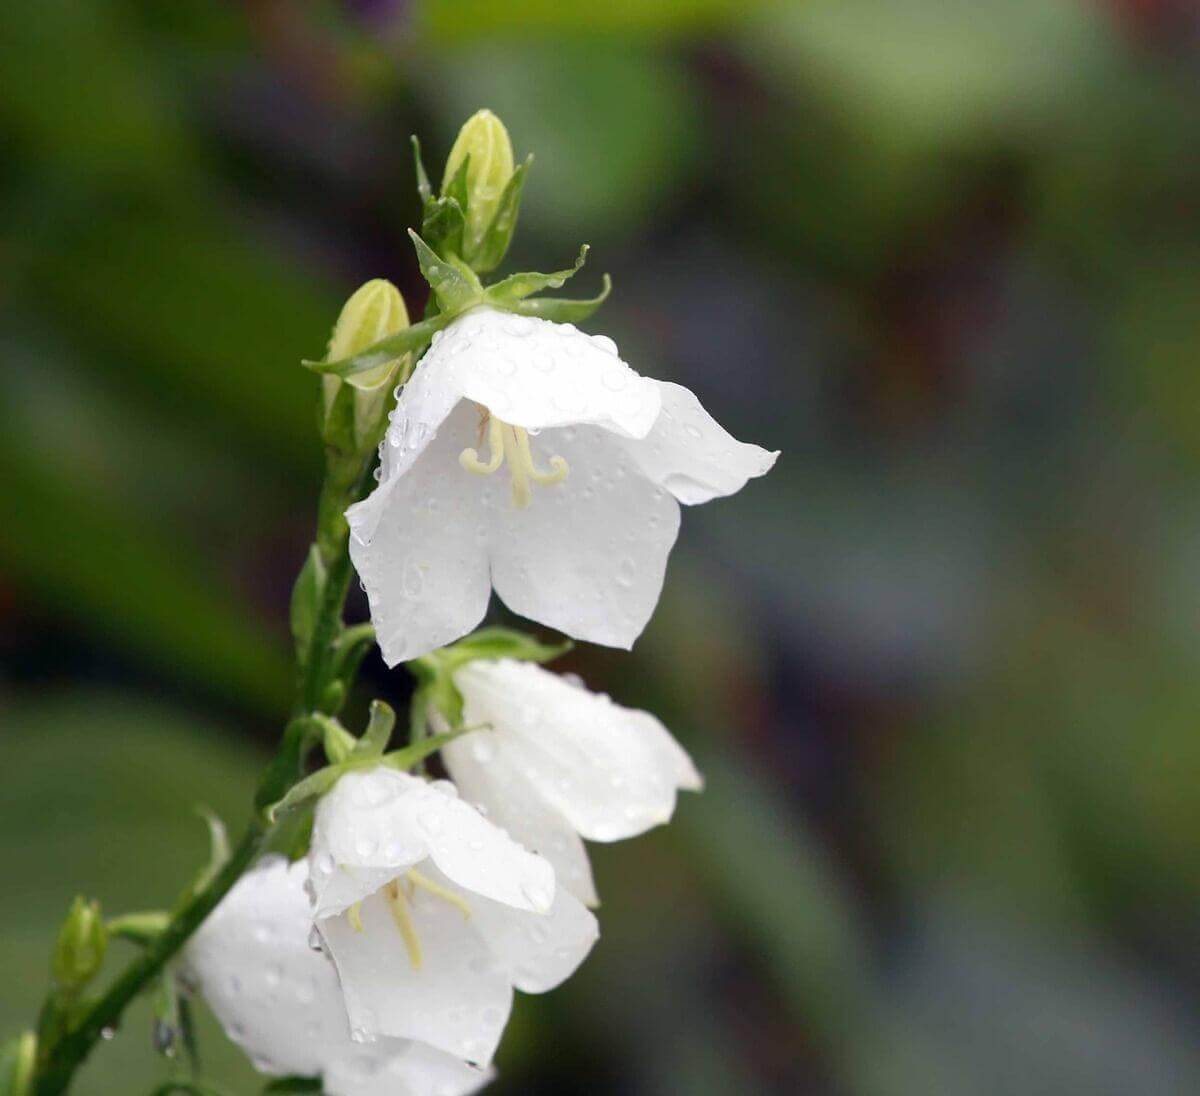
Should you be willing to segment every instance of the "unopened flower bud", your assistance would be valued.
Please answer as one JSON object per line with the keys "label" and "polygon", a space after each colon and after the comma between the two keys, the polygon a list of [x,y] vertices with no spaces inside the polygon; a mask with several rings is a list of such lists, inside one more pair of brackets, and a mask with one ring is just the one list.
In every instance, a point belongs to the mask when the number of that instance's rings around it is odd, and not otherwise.
{"label": "unopened flower bud", "polygon": [[494,218],[506,186],[514,172],[513,151],[509,135],[502,121],[489,110],[483,109],[476,112],[462,127],[447,159],[441,193],[446,195],[457,173],[466,160],[466,238],[463,248],[469,256],[479,244]]}
{"label": "unopened flower bud", "polygon": [[103,962],[107,946],[107,933],[98,902],[89,902],[78,896],[74,901],[60,931],[53,954],[52,969],[55,980],[65,988],[78,988],[92,979],[98,972]]}
{"label": "unopened flower bud", "polygon": [[36,1063],[37,1039],[33,1031],[27,1031],[0,1047],[0,1096],[31,1096],[34,1071]]}
{"label": "unopened flower bud", "polygon": [[[402,359],[398,358],[344,380],[330,374],[323,377],[324,429],[326,440],[341,448],[360,451],[377,443],[387,402],[390,383]],[[352,356],[409,326],[409,318],[403,298],[397,288],[386,279],[372,279],[354,292],[343,306],[329,342],[328,359],[333,362]]]}

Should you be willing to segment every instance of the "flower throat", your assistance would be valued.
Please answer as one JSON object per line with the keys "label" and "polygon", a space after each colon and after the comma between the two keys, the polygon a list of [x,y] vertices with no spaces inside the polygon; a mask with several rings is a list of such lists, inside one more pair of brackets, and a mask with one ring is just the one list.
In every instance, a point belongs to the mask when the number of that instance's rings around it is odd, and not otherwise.
{"label": "flower throat", "polygon": [[556,455],[550,458],[550,471],[538,469],[534,462],[526,429],[508,424],[486,412],[484,423],[488,430],[489,458],[487,462],[481,461],[477,448],[466,448],[460,453],[459,462],[466,471],[481,475],[492,475],[507,461],[511,475],[511,491],[513,504],[518,508],[526,508],[532,500],[532,484],[551,485],[562,482],[569,475],[569,465],[563,457]]}

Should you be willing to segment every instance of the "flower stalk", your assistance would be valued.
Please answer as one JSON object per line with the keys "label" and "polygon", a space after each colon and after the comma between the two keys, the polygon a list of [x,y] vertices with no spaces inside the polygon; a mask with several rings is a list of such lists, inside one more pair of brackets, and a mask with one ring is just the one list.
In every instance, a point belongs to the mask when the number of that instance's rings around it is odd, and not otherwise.
{"label": "flower stalk", "polygon": [[[264,808],[284,796],[301,775],[312,713],[320,713],[335,684],[343,697],[351,682],[333,677],[336,667],[354,674],[358,660],[338,660],[339,638],[355,629],[344,628],[342,614],[353,571],[347,549],[348,530],[340,510],[365,495],[373,484],[374,451],[370,452],[348,482],[328,475],[322,490],[323,505],[318,516],[319,535],[329,553],[327,571],[310,641],[298,671],[294,715],[281,737],[277,753],[265,769],[253,817],[230,855],[206,883],[190,895],[102,995],[75,1017],[66,1017],[56,1030],[57,1037],[39,1045],[36,1065],[29,1089],[31,1096],[57,1096],[68,1091],[72,1079],[98,1041],[118,1026],[126,1007],[153,984],[165,968],[262,851],[273,830]],[[356,638],[360,638],[363,626],[357,626]]]}

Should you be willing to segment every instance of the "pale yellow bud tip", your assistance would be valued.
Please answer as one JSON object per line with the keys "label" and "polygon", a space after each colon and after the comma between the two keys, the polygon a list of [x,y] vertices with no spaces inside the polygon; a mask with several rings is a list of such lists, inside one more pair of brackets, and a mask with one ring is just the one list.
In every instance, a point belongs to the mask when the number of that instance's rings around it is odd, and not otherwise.
{"label": "pale yellow bud tip", "polygon": [[478,240],[491,223],[502,194],[514,171],[513,149],[508,132],[502,121],[490,110],[480,109],[462,126],[447,160],[443,177],[442,194],[446,192],[465,160],[469,157],[466,170],[467,222],[472,239]]}
{"label": "pale yellow bud tip", "polygon": [[344,304],[333,331],[328,348],[329,361],[337,361],[359,353],[375,343],[408,327],[409,319],[404,301],[398,289],[386,279],[372,279],[355,291]]}

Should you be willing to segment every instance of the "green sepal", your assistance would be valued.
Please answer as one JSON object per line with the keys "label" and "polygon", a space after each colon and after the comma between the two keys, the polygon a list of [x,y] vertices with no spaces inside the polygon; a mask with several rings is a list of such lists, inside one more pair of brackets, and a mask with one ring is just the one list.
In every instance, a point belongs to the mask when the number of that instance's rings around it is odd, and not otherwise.
{"label": "green sepal", "polygon": [[432,187],[423,163],[419,138],[414,134],[410,138],[413,151],[418,192],[423,204],[430,202],[433,196]]}
{"label": "green sepal", "polygon": [[421,229],[422,237],[429,241],[430,247],[438,251],[459,253],[462,249],[466,222],[465,214],[461,205],[452,197],[440,197],[429,202],[424,209]]}
{"label": "green sepal", "polygon": [[265,811],[282,798],[292,784],[300,770],[308,751],[321,735],[321,728],[312,716],[301,716],[291,720],[285,729],[280,748],[264,773],[255,796],[255,806],[258,811]]}
{"label": "green sepal", "polygon": [[467,256],[474,270],[480,273],[487,273],[499,265],[508,251],[517,222],[525,179],[533,160],[531,155],[513,171],[501,195],[496,212],[489,226],[478,243],[468,241]]}
{"label": "green sepal", "polygon": [[170,921],[170,915],[164,911],[142,911],[126,914],[110,919],[106,925],[110,938],[120,939],[143,946],[149,945],[166,928]]}
{"label": "green sepal", "polygon": [[463,159],[454,175],[443,188],[441,196],[455,202],[461,211],[466,214],[469,207],[469,196],[467,176],[470,159],[469,153]]}
{"label": "green sepal", "polygon": [[445,659],[445,648],[420,657],[406,664],[416,678],[418,683],[412,699],[410,711],[410,740],[415,742],[424,736],[430,707],[436,709],[452,729],[462,725],[464,703],[462,695],[454,683],[451,670]]}
{"label": "green sepal", "polygon": [[402,771],[409,771],[447,744],[468,731],[479,728],[459,728],[450,731],[426,737],[398,750],[383,754],[379,762],[391,768]]}
{"label": "green sepal", "polygon": [[386,703],[376,700],[371,703],[368,724],[362,736],[354,745],[351,755],[354,759],[377,757],[381,756],[387,748],[396,720],[395,711]]}
{"label": "green sepal", "polygon": [[181,1023],[179,1005],[179,993],[173,972],[167,970],[159,977],[153,997],[153,1014],[152,1045],[157,1052],[165,1057],[172,1059],[177,1055],[181,1032]]}
{"label": "green sepal", "polygon": [[[343,628],[333,643],[332,672],[335,679],[354,681],[360,663],[376,641],[375,629],[371,623],[366,622]],[[337,709],[326,705],[324,710],[333,712]]]}
{"label": "green sepal", "polygon": [[552,660],[573,649],[573,641],[565,640],[555,644],[545,644],[526,634],[516,630],[497,626],[482,628],[451,645],[436,652],[440,661],[452,671],[470,662],[481,659],[493,660],[505,658],[542,663]]}
{"label": "green sepal", "polygon": [[457,730],[430,737],[391,753],[352,756],[341,762],[321,769],[295,784],[279,802],[268,808],[267,816],[273,822],[280,817],[329,792],[341,777],[349,772],[385,765],[406,772],[464,731]]}
{"label": "green sepal", "polygon": [[332,375],[345,379],[377,368],[407,353],[418,355],[431,340],[434,333],[447,325],[454,316],[439,314],[411,326],[372,345],[359,353],[337,361],[321,361],[303,360],[302,365],[313,372],[324,375]]}
{"label": "green sepal", "polygon": [[331,765],[339,765],[350,757],[357,744],[355,737],[334,718],[318,714],[316,718],[322,729],[322,747],[327,759]]}
{"label": "green sepal", "polygon": [[456,314],[478,302],[483,289],[468,266],[441,257],[413,230],[409,229],[409,235],[413,242],[422,274],[429,285],[443,314]]}
{"label": "green sepal", "polygon": [[296,648],[297,658],[301,668],[307,663],[313,634],[324,594],[326,582],[326,568],[317,545],[313,543],[310,547],[306,561],[295,582],[290,600],[290,625]]}
{"label": "green sepal", "polygon": [[509,310],[517,314],[539,318],[561,323],[579,323],[591,317],[610,294],[612,286],[610,275],[604,274],[601,292],[594,299],[576,300],[556,298],[538,298],[518,301],[509,306]]}
{"label": "green sepal", "polygon": [[207,861],[197,874],[181,899],[181,904],[195,894],[203,890],[215,877],[229,859],[230,849],[226,827],[220,818],[211,810],[203,806],[197,806],[196,813],[206,822],[209,838],[209,855]]}
{"label": "green sepal", "polygon": [[452,728],[460,728],[463,720],[463,698],[453,679],[454,672],[471,661],[508,658],[541,663],[558,657],[570,650],[573,645],[569,639],[557,644],[545,644],[522,632],[502,627],[490,627],[481,629],[449,646],[429,653],[405,664],[419,681],[412,700],[413,738],[424,730],[425,711],[430,706],[434,706]]}
{"label": "green sepal", "polygon": [[488,287],[485,292],[486,299],[502,308],[508,308],[514,303],[536,293],[549,289],[558,289],[584,266],[590,245],[583,244],[573,267],[547,274],[536,272],[515,273]]}
{"label": "green sepal", "polygon": [[318,798],[330,790],[344,772],[349,771],[354,766],[347,761],[318,770],[293,785],[281,800],[267,808],[267,817],[273,823],[281,816],[297,808],[312,799]]}
{"label": "green sepal", "polygon": [[37,1053],[37,1039],[33,1031],[27,1031],[3,1043],[0,1047],[0,1096],[31,1096]]}

